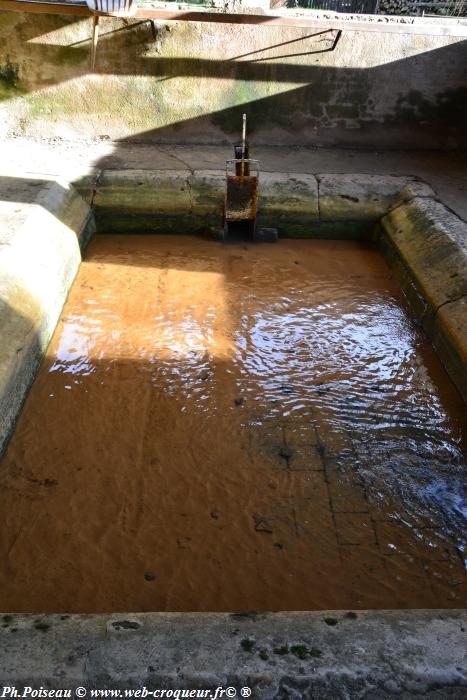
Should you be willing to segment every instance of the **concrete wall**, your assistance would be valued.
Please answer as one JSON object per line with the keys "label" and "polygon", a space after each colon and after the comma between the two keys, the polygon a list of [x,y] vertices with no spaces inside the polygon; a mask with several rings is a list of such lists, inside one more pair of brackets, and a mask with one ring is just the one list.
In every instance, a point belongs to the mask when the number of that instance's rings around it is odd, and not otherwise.
{"label": "concrete wall", "polygon": [[249,127],[256,144],[332,145],[367,148],[466,148],[465,114],[467,110],[467,42],[463,36],[429,36],[407,33],[402,27],[395,33],[344,30],[334,49],[335,35],[305,28],[223,25],[202,23],[159,23],[155,40],[149,22],[102,19],[95,74],[89,68],[91,19],[80,17],[0,12],[0,118],[4,133],[47,137],[120,139],[126,138],[164,143],[215,143],[237,139],[243,110],[249,115]]}

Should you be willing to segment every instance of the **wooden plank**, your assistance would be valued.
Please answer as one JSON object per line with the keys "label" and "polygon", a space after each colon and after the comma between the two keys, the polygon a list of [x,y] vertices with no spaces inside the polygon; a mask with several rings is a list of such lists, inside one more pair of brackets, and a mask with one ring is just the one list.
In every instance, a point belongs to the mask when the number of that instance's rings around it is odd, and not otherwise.
{"label": "wooden plank", "polygon": [[[180,21],[269,26],[307,28],[320,30],[329,29],[340,29],[346,31],[376,32],[459,37],[467,37],[467,21],[452,20],[449,24],[444,19],[439,21],[423,20],[423,18],[405,18],[404,22],[392,22],[383,16],[369,15],[368,20],[330,19],[266,15],[257,15],[230,13],[218,13],[209,11],[173,10],[163,10],[141,7],[137,11],[135,18],[165,21]],[[0,0],[0,10],[9,10],[21,12],[44,13],[85,16],[92,16],[91,12],[84,3],[57,3],[28,0]]]}

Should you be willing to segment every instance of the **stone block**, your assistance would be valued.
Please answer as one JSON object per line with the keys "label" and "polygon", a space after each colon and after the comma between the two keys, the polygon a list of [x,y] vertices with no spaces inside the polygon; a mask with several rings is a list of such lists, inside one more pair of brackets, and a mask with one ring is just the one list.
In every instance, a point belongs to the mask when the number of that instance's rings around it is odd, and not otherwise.
{"label": "stone block", "polygon": [[321,221],[370,221],[375,222],[387,213],[408,182],[408,178],[401,177],[360,174],[321,174],[317,176],[319,184],[319,204]]}
{"label": "stone block", "polygon": [[217,170],[210,171],[197,171],[188,177],[190,188],[192,212],[195,217],[204,217],[207,215],[216,219],[218,226],[222,224],[224,201],[226,182],[225,171]]}
{"label": "stone block", "polygon": [[277,228],[281,237],[312,237],[312,226],[319,222],[318,195],[318,184],[314,175],[289,173],[260,173],[259,184],[258,217],[258,226]]}
{"label": "stone block", "polygon": [[125,219],[132,222],[131,230],[135,232],[159,231],[157,222],[152,222],[153,218],[171,219],[191,216],[190,184],[187,171],[109,170],[102,172],[95,188],[93,204],[99,231],[107,230],[122,231]]}
{"label": "stone block", "polygon": [[8,230],[3,229],[2,243],[8,238],[8,243],[0,246],[0,453],[6,443],[58,320],[62,307],[81,261],[81,251],[93,230],[92,216],[88,205],[66,181],[37,181],[38,185],[27,193],[22,182],[17,183],[23,195],[17,205],[17,217],[8,217]]}
{"label": "stone block", "polygon": [[422,319],[425,328],[430,334],[435,312],[441,305],[467,294],[467,224],[459,218],[442,204],[432,199],[418,197],[398,207],[383,218],[381,223],[384,231],[400,260],[410,273],[405,288],[410,298],[409,284],[413,283],[426,306]]}
{"label": "stone block", "polygon": [[464,400],[467,404],[467,296],[446,304],[438,310],[435,318],[433,332],[433,341],[436,350],[452,380],[456,385]]}

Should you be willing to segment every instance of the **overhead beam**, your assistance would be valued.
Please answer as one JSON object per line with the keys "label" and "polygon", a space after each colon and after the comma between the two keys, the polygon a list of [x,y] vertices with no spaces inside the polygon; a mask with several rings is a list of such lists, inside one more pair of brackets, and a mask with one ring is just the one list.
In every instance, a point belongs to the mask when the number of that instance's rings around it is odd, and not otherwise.
{"label": "overhead beam", "polygon": [[[443,18],[439,20],[405,17],[403,21],[378,15],[368,15],[366,20],[361,16],[357,19],[344,17],[340,19],[335,17],[329,19],[313,17],[281,15],[224,13],[208,11],[172,10],[141,7],[137,10],[136,18],[164,21],[179,21],[287,27],[322,29],[339,29],[348,31],[384,32],[423,35],[434,35],[458,37],[467,37],[467,21],[457,19],[447,20]],[[39,0],[0,0],[0,10],[82,16],[92,16],[93,14],[84,3],[65,3],[43,2]]]}

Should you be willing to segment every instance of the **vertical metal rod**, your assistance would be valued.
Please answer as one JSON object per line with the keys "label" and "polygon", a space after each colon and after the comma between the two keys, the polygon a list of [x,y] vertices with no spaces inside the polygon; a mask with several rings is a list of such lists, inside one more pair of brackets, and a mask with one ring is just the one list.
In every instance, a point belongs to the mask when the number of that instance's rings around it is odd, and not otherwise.
{"label": "vertical metal rod", "polygon": [[242,154],[241,173],[242,178],[244,175],[244,163],[246,147],[246,115],[244,112],[243,116],[242,135]]}
{"label": "vertical metal rod", "polygon": [[98,39],[98,28],[99,16],[94,14],[93,19],[93,29],[92,42],[91,63],[91,67],[94,71],[96,55]]}

